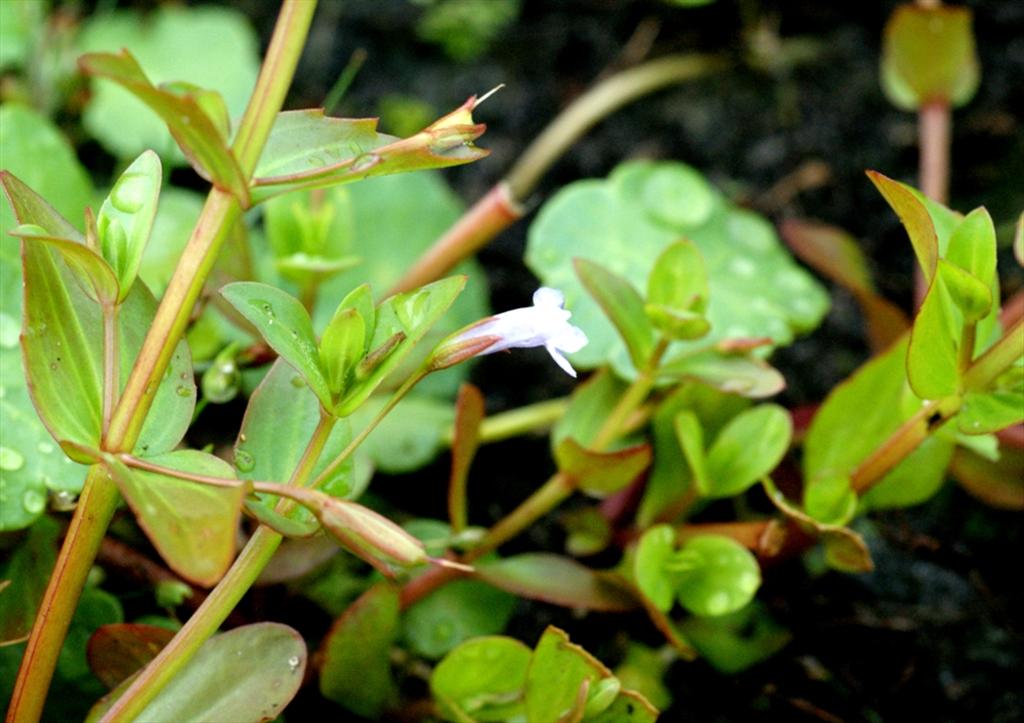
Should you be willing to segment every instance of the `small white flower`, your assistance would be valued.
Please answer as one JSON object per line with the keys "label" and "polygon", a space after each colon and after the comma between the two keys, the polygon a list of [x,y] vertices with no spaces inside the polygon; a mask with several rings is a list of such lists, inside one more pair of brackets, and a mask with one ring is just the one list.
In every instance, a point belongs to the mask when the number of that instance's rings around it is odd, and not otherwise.
{"label": "small white flower", "polygon": [[448,366],[471,356],[485,355],[512,348],[525,348],[543,346],[559,366],[574,378],[577,374],[563,354],[577,352],[589,342],[581,329],[568,323],[572,313],[564,308],[564,295],[556,289],[541,287],[533,295],[533,306],[510,310],[482,320],[458,332],[441,345],[435,355],[441,366]]}

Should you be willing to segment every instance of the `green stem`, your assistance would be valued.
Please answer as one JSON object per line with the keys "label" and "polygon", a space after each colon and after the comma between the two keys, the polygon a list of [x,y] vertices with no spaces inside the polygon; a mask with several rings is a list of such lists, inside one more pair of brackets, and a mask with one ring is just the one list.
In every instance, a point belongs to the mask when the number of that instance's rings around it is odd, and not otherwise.
{"label": "green stem", "polygon": [[421,370],[406,379],[387,402],[367,425],[346,447],[313,481],[309,486],[315,489],[330,479],[337,470],[354,452],[408,392],[416,384],[430,372]]}
{"label": "green stem", "polygon": [[670,342],[663,336],[658,342],[644,369],[640,370],[636,379],[622,396],[599,430],[590,446],[595,450],[600,451],[620,436],[630,416],[646,399],[653,388],[657,378],[657,371],[663,356]]}
{"label": "green stem", "polygon": [[[6,718],[8,723],[31,723],[40,719],[51,679],[70,622],[119,497],[117,488],[101,467],[93,465],[90,470],[44,596],[22,660],[21,666]],[[90,512],[78,514],[83,509]]]}
{"label": "green stem", "polygon": [[[214,187],[211,192],[155,316],[120,399],[113,412],[102,446],[110,452],[130,450],[134,445],[170,358],[187,324],[192,309],[220,249],[241,212],[236,199]],[[22,661],[7,718],[10,723],[31,723],[39,718],[60,649],[81,590],[119,499],[115,485],[101,472],[90,472],[58,560],[60,567],[50,579]],[[252,98],[240,125],[233,150],[247,178],[252,174],[291,81],[316,5],[315,0],[285,0]]]}
{"label": "green stem", "polygon": [[103,304],[102,312],[104,337],[103,346],[103,386],[102,427],[105,436],[109,429],[111,416],[115,407],[119,389],[119,382],[118,315],[119,307],[116,303]]}
{"label": "green stem", "polygon": [[970,322],[965,322],[962,329],[960,345],[958,351],[958,368],[961,374],[965,373],[970,366],[972,361],[976,342],[976,323]]}
{"label": "green stem", "polygon": [[524,529],[556,507],[571,495],[575,487],[573,480],[563,473],[557,473],[514,510],[489,529],[478,545],[468,552],[465,559],[470,562],[497,548],[520,533]]}
{"label": "green stem", "polygon": [[1004,334],[1002,338],[994,344],[972,364],[963,376],[963,384],[966,391],[982,390],[990,386],[999,376],[1013,365],[1024,353],[1024,317],[1016,321]]}
{"label": "green stem", "polygon": [[[198,609],[170,642],[141,672],[132,684],[102,718],[101,723],[135,720],[162,689],[192,658],[204,642],[213,635],[259,576],[282,541],[282,535],[265,526],[259,526],[229,570]],[[337,418],[329,415],[323,415],[288,483],[292,487],[302,487],[310,475],[329,437]],[[285,515],[294,505],[288,500],[281,500],[275,511]]]}
{"label": "green stem", "polygon": [[[541,431],[549,428],[563,417],[571,399],[565,397],[535,403],[489,416],[481,423],[479,438],[481,444],[492,443],[527,434]],[[445,433],[444,442],[449,445],[452,443],[454,430],[449,428]]]}

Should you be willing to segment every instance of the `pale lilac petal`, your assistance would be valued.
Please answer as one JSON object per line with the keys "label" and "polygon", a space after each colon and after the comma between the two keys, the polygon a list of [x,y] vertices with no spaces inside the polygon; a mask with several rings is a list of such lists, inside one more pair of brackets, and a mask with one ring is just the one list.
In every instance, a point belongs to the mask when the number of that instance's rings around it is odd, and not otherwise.
{"label": "pale lilac petal", "polygon": [[588,339],[585,333],[577,327],[567,324],[566,326],[558,330],[558,332],[549,338],[548,342],[560,350],[567,353],[574,353],[579,351],[588,343]]}
{"label": "pale lilac petal", "polygon": [[567,359],[552,345],[550,344],[544,346],[552,358],[564,371],[574,378],[576,378],[577,374]]}

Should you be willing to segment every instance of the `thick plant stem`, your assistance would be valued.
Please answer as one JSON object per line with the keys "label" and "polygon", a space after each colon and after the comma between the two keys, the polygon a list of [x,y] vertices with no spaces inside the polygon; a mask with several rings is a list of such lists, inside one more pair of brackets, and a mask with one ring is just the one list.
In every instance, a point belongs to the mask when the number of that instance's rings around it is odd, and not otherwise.
{"label": "thick plant stem", "polygon": [[408,290],[440,278],[459,262],[475,253],[524,214],[521,204],[529,197],[544,174],[562,155],[590,129],[610,114],[636,100],[660,89],[706,75],[723,67],[725,61],[714,56],[689,54],[660,58],[618,73],[597,84],[556,117],[525,151],[503,180],[497,184],[461,218],[409,269],[392,289],[391,294]]}
{"label": "thick plant stem", "polygon": [[[951,121],[951,111],[948,101],[936,100],[925,104],[919,109],[918,124],[919,146],[919,182],[922,193],[930,198],[943,204],[948,203],[950,169]],[[915,305],[919,308],[927,292],[927,283],[921,270],[915,269]]]}
{"label": "thick plant stem", "polygon": [[[40,719],[51,679],[69,625],[87,577],[119,498],[118,490],[100,466],[93,466],[88,475],[73,518],[50,579],[22,660],[22,664],[7,714],[7,723],[31,723]],[[77,510],[87,510],[78,515]]]}
{"label": "thick plant stem", "polygon": [[[161,302],[103,440],[104,449],[115,452],[132,450],[156,391],[197,298],[230,229],[241,213],[237,201],[225,192],[213,188]],[[115,485],[98,470],[88,477],[59,557],[64,566],[51,578],[26,649],[7,716],[8,722],[31,723],[39,718],[60,649],[85,580],[119,499]],[[233,150],[246,176],[251,176],[293,76],[316,5],[315,0],[285,0],[254,93],[238,131]]]}
{"label": "thick plant stem", "polygon": [[[205,641],[214,634],[261,573],[282,541],[282,535],[261,524],[224,577],[171,641],[141,672],[138,677],[101,719],[103,723],[135,720],[162,689],[191,659]],[[323,415],[288,483],[289,487],[302,487],[308,479],[338,418],[331,416]],[[284,514],[295,504],[289,500],[280,500],[277,511]]]}

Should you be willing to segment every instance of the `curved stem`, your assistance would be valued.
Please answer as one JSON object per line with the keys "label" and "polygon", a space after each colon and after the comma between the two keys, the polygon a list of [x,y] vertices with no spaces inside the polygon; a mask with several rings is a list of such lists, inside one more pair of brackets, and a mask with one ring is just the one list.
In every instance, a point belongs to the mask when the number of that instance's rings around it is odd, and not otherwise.
{"label": "curved stem", "polygon": [[[480,426],[479,441],[482,444],[497,442],[511,438],[548,429],[563,417],[570,402],[568,396],[539,402],[492,415],[485,418]],[[449,445],[452,443],[454,429],[448,429],[445,433],[444,442]]]}
{"label": "curved stem", "polygon": [[[207,598],[170,642],[141,672],[132,684],[102,718],[102,723],[135,720],[162,689],[192,658],[204,642],[213,635],[262,572],[282,540],[282,536],[262,524],[253,535],[231,567]],[[297,487],[303,486],[314,468],[338,418],[327,415],[323,415],[287,485]],[[295,505],[289,500],[281,500],[276,511],[284,515]]]}
{"label": "curved stem", "polygon": [[[115,452],[130,450],[134,445],[170,358],[187,324],[192,309],[220,249],[241,211],[235,198],[215,188],[211,192],[155,316],[120,399],[113,412],[103,442],[104,449]],[[7,716],[8,723],[30,723],[39,719],[60,648],[81,590],[119,498],[115,485],[101,471],[89,474],[58,560],[60,567],[51,578],[26,649]],[[233,149],[246,176],[251,176],[290,83],[316,6],[315,0],[285,0],[254,93],[241,123]]]}

